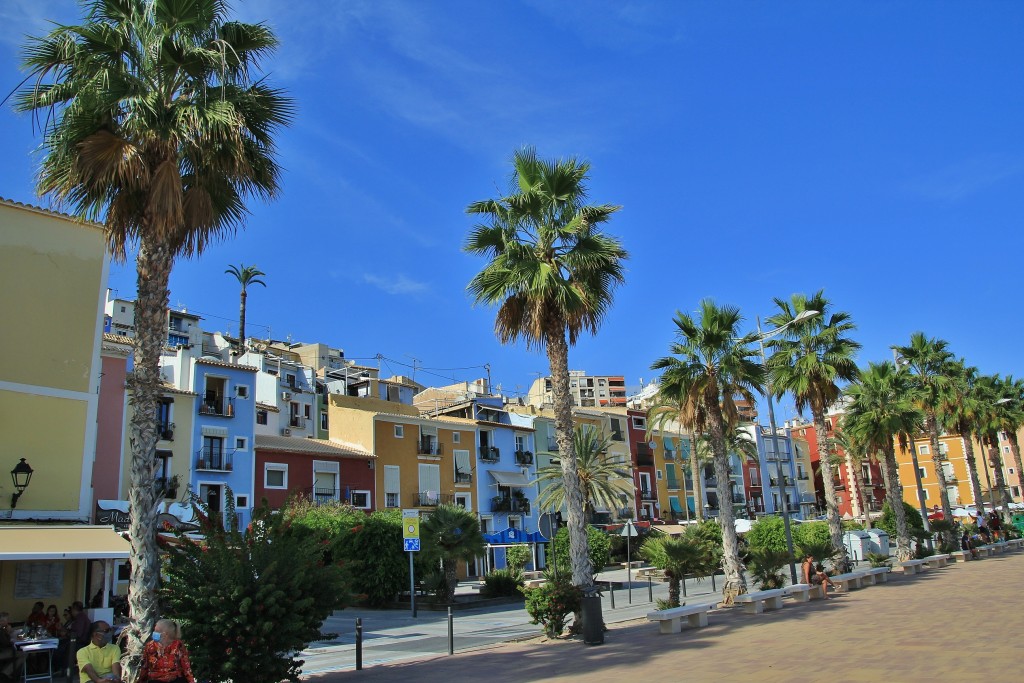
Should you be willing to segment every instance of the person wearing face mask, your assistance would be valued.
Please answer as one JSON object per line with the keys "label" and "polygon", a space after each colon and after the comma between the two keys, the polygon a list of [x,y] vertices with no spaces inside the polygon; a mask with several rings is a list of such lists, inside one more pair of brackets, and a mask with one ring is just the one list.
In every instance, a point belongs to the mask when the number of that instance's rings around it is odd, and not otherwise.
{"label": "person wearing face mask", "polygon": [[121,652],[119,647],[111,642],[111,626],[104,621],[97,621],[92,624],[90,631],[90,641],[88,645],[77,652],[77,661],[80,674],[80,683],[105,683],[109,682],[120,683],[122,673],[120,664]]}
{"label": "person wearing face mask", "polygon": [[168,619],[161,619],[156,624],[150,640],[145,645],[138,679],[138,683],[196,683],[191,669],[187,648],[180,639],[180,629],[177,623]]}

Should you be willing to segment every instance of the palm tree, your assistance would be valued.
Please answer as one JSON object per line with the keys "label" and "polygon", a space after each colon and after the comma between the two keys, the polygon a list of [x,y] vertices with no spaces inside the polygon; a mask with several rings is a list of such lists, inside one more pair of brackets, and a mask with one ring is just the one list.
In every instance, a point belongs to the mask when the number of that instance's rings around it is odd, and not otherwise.
{"label": "palm tree", "polygon": [[[756,334],[740,336],[738,327],[742,319],[738,309],[728,306],[719,307],[710,299],[700,303],[699,319],[681,311],[676,313],[677,341],[670,346],[671,356],[661,358],[652,365],[653,369],[664,370],[660,384],[672,395],[679,396],[688,409],[696,415],[698,431],[707,431],[711,440],[719,501],[731,500],[728,471],[729,463],[727,432],[740,420],[735,400],[738,396],[753,402],[753,393],[763,388],[764,368],[755,359],[755,352],[750,345],[758,339]],[[722,530],[725,583],[723,587],[723,604],[732,604],[736,596],[747,591],[737,540],[732,505],[720,505],[719,518]]]}
{"label": "palm tree", "polygon": [[1011,376],[1006,376],[1002,381],[1002,398],[1007,400],[1004,405],[1004,415],[1007,419],[1003,420],[1003,429],[1010,444],[1011,452],[1019,481],[1024,482],[1024,472],[1018,437],[1018,431],[1024,423],[1024,379],[1015,379]]}
{"label": "palm tree", "polygon": [[978,373],[977,368],[967,366],[965,360],[961,359],[950,364],[947,371],[951,381],[947,391],[942,393],[940,412],[944,428],[951,432],[960,436],[964,445],[965,460],[967,465],[974,500],[978,512],[984,516],[984,503],[974,450],[973,435],[982,416],[983,406],[977,385]]}
{"label": "palm tree", "polygon": [[648,538],[640,549],[641,558],[663,571],[669,583],[669,607],[676,607],[680,606],[680,587],[686,576],[699,574],[707,564],[706,545],[688,533],[676,537],[659,534]]}
{"label": "palm tree", "polygon": [[[862,469],[863,463],[872,461],[873,459],[870,453],[865,450],[853,434],[842,429],[837,429],[828,440],[830,454],[845,460],[845,465],[856,490],[863,521],[865,528],[871,528],[871,521],[868,507],[867,494]],[[843,455],[839,455],[840,450]]]}
{"label": "palm tree", "polygon": [[[828,453],[826,413],[840,395],[839,383],[854,381],[859,373],[854,358],[860,345],[847,335],[857,328],[847,312],[830,313],[831,303],[820,290],[810,297],[795,293],[790,300],[774,299],[779,311],[767,319],[768,323],[783,331],[766,344],[776,350],[767,362],[772,390],[780,397],[787,392],[792,393],[799,413],[809,408],[814,422],[819,453],[827,458]],[[840,574],[850,571],[851,565],[843,540],[843,533],[835,487],[830,468],[823,468],[823,484],[828,522],[833,544],[838,550],[836,565]],[[807,316],[810,311],[817,311],[819,315]]]}
{"label": "palm tree", "polygon": [[103,221],[112,253],[122,261],[137,244],[137,288],[135,358],[131,389],[134,404],[130,441],[132,448],[129,491],[131,556],[129,650],[128,673],[132,675],[144,643],[159,616],[156,595],[159,574],[154,473],[158,402],[161,396],[160,355],[167,342],[168,280],[176,257],[198,255],[211,241],[229,235],[243,225],[249,198],[271,199],[279,189],[279,168],[275,160],[274,134],[291,119],[292,102],[257,76],[261,60],[272,53],[278,41],[266,25],[230,22],[225,3],[215,0],[197,0],[185,4],[163,0],[92,1],[85,3],[84,24],[57,26],[45,36],[28,38],[23,63],[33,81],[18,92],[15,108],[41,115],[44,154],[37,189],[82,218]]}
{"label": "palm tree", "polygon": [[[612,510],[621,506],[620,496],[631,492],[631,473],[629,467],[608,453],[611,446],[610,439],[589,426],[577,425],[574,430],[573,440],[577,463],[577,472],[583,495],[583,504],[585,519],[590,520],[597,505]],[[559,454],[548,452],[552,464],[538,469],[538,476],[532,483],[542,483],[541,493],[537,498],[538,509],[560,510],[566,502],[566,488]]]}
{"label": "palm tree", "polygon": [[224,273],[233,275],[238,281],[241,287],[238,349],[240,353],[244,353],[246,346],[245,339],[247,287],[257,284],[266,287],[265,282],[258,277],[266,274],[255,266],[247,266],[241,264],[237,266],[231,265]]}
{"label": "palm tree", "polygon": [[[700,484],[700,461],[697,455],[697,441],[695,435],[696,426],[701,419],[688,412],[687,405],[684,397],[670,395],[664,386],[659,386],[659,390],[647,412],[648,437],[656,430],[667,431],[674,426],[687,429],[690,446],[690,456],[691,480],[694,499],[694,510],[697,521],[703,521],[703,493]],[[681,429],[676,429],[681,443],[682,439]]]}
{"label": "palm tree", "polygon": [[1012,501],[1007,489],[1003,469],[1003,461],[1000,453],[999,440],[999,432],[1015,432],[1019,423],[1013,406],[1012,388],[1008,389],[998,376],[981,376],[976,384],[982,406],[981,419],[979,423],[979,440],[988,450],[988,465],[992,470],[995,481],[994,488],[998,494],[999,502],[992,496],[992,507],[1001,506],[1001,515],[1006,525],[1012,524],[1012,515],[1009,505]]}
{"label": "palm tree", "polygon": [[870,363],[868,368],[861,371],[857,382],[846,387],[844,394],[850,400],[841,423],[843,432],[851,435],[867,451],[882,454],[882,471],[887,499],[895,517],[897,533],[897,557],[901,562],[912,558],[911,540],[904,509],[895,450],[895,439],[905,442],[920,430],[923,417],[916,400],[916,390],[907,374],[899,371],[892,362]]}
{"label": "palm tree", "polygon": [[[943,394],[950,388],[951,380],[948,374],[949,364],[953,359],[946,341],[936,338],[927,338],[921,331],[911,334],[910,345],[892,347],[905,365],[918,389],[917,395],[920,407],[924,415],[924,429],[929,438],[932,461],[939,489],[939,498],[944,519],[948,520],[952,518],[945,473],[943,468],[944,456],[940,450],[939,431],[941,417],[940,410]],[[953,546],[957,543],[951,530],[943,534],[946,545]]]}
{"label": "palm tree", "polygon": [[420,529],[425,559],[431,562],[439,562],[444,576],[442,602],[449,603],[453,601],[455,589],[457,584],[457,567],[459,561],[471,561],[484,553],[485,546],[477,516],[460,506],[445,504],[441,504],[434,508],[429,515],[422,523]]}
{"label": "palm tree", "polygon": [[573,446],[572,398],[569,390],[568,351],[583,332],[595,333],[613,301],[614,287],[624,282],[624,262],[628,256],[618,239],[603,233],[600,228],[621,207],[587,204],[586,182],[591,165],[573,158],[554,161],[540,160],[533,149],[522,149],[513,155],[514,172],[507,196],[476,202],[468,206],[467,213],[482,216],[485,222],[474,227],[464,247],[467,252],[488,257],[490,261],[467,285],[476,302],[499,307],[494,328],[500,341],[507,344],[523,338],[527,346],[545,349],[550,366],[557,442],[563,472],[573,583],[587,590],[593,583],[577,458]]}

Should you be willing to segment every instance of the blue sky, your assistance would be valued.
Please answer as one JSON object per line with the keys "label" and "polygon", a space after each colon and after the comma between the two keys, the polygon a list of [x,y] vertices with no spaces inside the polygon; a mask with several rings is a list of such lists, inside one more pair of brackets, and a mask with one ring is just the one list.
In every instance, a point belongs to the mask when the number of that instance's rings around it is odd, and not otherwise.
{"label": "blue sky", "polygon": [[[942,338],[984,372],[1024,374],[1017,351],[1024,336],[1018,285],[1024,182],[1024,3],[854,3],[447,1],[288,2],[260,0],[235,4],[238,17],[274,26],[283,44],[269,68],[273,82],[288,89],[298,102],[298,119],[280,138],[281,161],[286,170],[282,197],[271,205],[254,204],[246,231],[175,268],[171,301],[204,315],[207,330],[236,328],[238,288],[223,272],[228,264],[255,263],[267,273],[268,288],[251,290],[249,332],[340,345],[350,357],[388,356],[384,369],[411,374],[400,362],[428,368],[463,368],[491,363],[494,380],[508,393],[523,391],[547,367],[544,355],[495,342],[492,310],[472,307],[464,286],[483,263],[459,250],[471,224],[463,208],[506,187],[512,150],[533,144],[544,157],[576,155],[592,161],[591,199],[624,205],[609,227],[629,248],[628,279],[598,337],[584,339],[571,353],[570,366],[598,374],[624,374],[631,385],[653,375],[648,365],[668,350],[675,310],[693,310],[703,296],[739,306],[749,321],[773,313],[772,297],[821,289],[858,322],[863,361],[884,359],[916,329]],[[8,90],[19,82],[17,50],[23,34],[45,30],[45,20],[74,21],[76,4],[57,0],[7,0],[0,8],[0,78]],[[43,204],[33,193],[32,122],[5,109],[0,115],[0,196]],[[134,295],[132,263],[113,267],[110,284],[123,296]],[[417,373],[424,384],[479,376],[473,369]]]}

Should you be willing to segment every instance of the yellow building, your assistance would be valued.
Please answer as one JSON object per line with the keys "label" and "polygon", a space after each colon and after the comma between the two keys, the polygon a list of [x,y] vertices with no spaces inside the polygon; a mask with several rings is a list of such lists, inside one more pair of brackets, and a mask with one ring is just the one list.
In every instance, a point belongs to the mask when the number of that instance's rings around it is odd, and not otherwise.
{"label": "yellow building", "polygon": [[[959,437],[944,434],[940,439],[940,460],[946,481],[950,506],[961,506],[972,505],[975,503],[965,458],[963,440]],[[924,435],[918,435],[914,443],[926,506],[930,509],[937,505],[941,507],[939,486],[936,474],[930,440]],[[905,451],[897,443],[895,451],[899,469],[899,478],[903,488],[904,500],[916,509],[919,505],[912,456],[909,450]],[[981,452],[976,449],[975,454],[977,459]]]}
{"label": "yellow building", "polygon": [[[994,500],[996,505],[1000,504],[1000,497],[997,492],[997,483],[996,472],[997,468],[1002,470],[1004,485],[1009,496],[1013,502],[1018,503],[1024,502],[1024,486],[1022,486],[1022,473],[1017,471],[1015,460],[1013,456],[1010,442],[1005,433],[1001,431],[998,435],[997,452],[994,461],[989,448],[974,440],[974,449],[982,497],[987,504]],[[1017,431],[1018,443],[1024,444],[1024,427]]]}
{"label": "yellow building", "polygon": [[[109,560],[127,557],[127,543],[109,529],[80,526],[89,520],[93,505],[92,470],[96,443],[104,296],[109,264],[103,228],[50,211],[0,199],[0,319],[5,320],[5,333],[0,338],[0,517],[0,604],[20,621],[36,599],[61,605],[89,597],[104,585],[102,565],[87,568],[86,559],[106,561],[110,577]],[[33,472],[28,485],[13,504],[14,484],[9,474],[23,459]]]}

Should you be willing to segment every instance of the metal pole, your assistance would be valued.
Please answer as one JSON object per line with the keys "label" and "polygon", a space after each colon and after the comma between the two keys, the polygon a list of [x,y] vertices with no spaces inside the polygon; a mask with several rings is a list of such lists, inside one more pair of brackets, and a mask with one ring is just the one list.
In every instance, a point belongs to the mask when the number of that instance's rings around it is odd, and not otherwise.
{"label": "metal pole", "polygon": [[454,638],[453,615],[452,607],[449,606],[447,611],[448,613],[448,655],[454,655]]}
{"label": "metal pole", "polygon": [[648,574],[648,582],[649,602],[654,602],[653,595],[653,581],[652,577]]}
{"label": "metal pole", "polygon": [[[780,493],[780,503],[782,507],[785,534],[789,556],[789,565],[792,585],[799,583],[795,566],[795,552],[792,537],[785,483],[778,443],[778,438],[772,398],[772,388],[769,380],[766,393],[773,450],[776,458],[776,470]],[[762,359],[762,364],[766,366],[766,358],[759,316],[757,322],[760,351]],[[824,454],[825,462],[828,462],[827,454]],[[828,476],[831,476],[831,468],[829,467]]]}
{"label": "metal pole", "polygon": [[356,641],[355,664],[356,670],[362,670],[362,652],[363,630],[361,617],[356,617]]}
{"label": "metal pole", "polygon": [[411,615],[414,619],[417,615],[416,606],[415,585],[413,552],[409,551],[410,589],[410,595]]}
{"label": "metal pole", "polygon": [[615,609],[615,597],[614,584],[609,580],[609,587],[611,599],[611,609]]}
{"label": "metal pole", "polygon": [[[630,605],[631,603],[631,538],[628,534],[627,537],[627,579],[628,601]],[[627,527],[631,527],[631,521],[627,521]],[[631,532],[632,528],[628,528],[626,532]]]}

